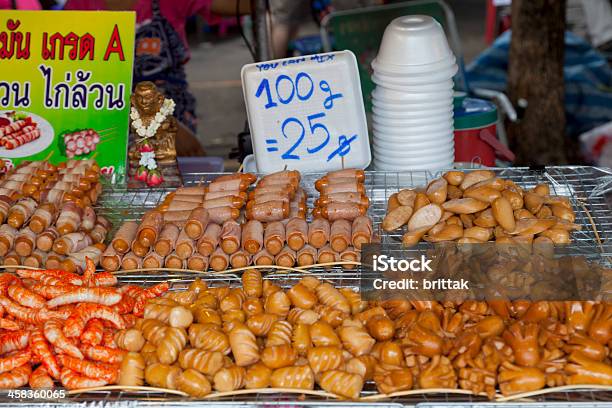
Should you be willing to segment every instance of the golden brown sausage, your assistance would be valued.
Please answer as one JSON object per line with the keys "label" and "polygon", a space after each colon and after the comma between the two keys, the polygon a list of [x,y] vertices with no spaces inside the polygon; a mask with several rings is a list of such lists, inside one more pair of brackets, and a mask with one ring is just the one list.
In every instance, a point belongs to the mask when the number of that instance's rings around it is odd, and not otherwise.
{"label": "golden brown sausage", "polygon": [[299,250],[307,243],[308,239],[308,225],[305,219],[295,217],[289,220],[286,225],[286,238],[288,246],[295,251]]}
{"label": "golden brown sausage", "polygon": [[250,254],[256,254],[262,247],[264,243],[264,228],[263,224],[259,221],[255,220],[250,220],[243,226],[242,235],[242,247]]}
{"label": "golden brown sausage", "polygon": [[172,253],[165,257],[164,264],[166,268],[180,269],[184,269],[186,262],[186,261],[180,258],[176,252],[172,252]]}
{"label": "golden brown sausage", "polygon": [[300,266],[307,266],[315,264],[317,260],[317,250],[310,245],[304,245],[297,253],[297,264]]}
{"label": "golden brown sausage", "polygon": [[285,244],[285,227],[281,221],[277,221],[268,223],[265,228],[264,239],[264,245],[270,254],[275,255],[279,254],[283,248]]}
{"label": "golden brown sausage", "polygon": [[269,253],[266,249],[263,249],[253,256],[253,264],[258,265],[273,265],[274,263],[274,256]]}
{"label": "golden brown sausage", "polygon": [[209,269],[208,268],[209,258],[200,254],[194,254],[188,259],[187,264],[188,269],[193,270],[201,271],[205,271]]}
{"label": "golden brown sausage", "polygon": [[54,222],[57,215],[57,210],[54,204],[50,203],[41,203],[36,210],[32,216],[29,225],[30,229],[37,234],[40,234]]}
{"label": "golden brown sausage", "polygon": [[275,264],[280,266],[289,267],[294,267],[296,259],[296,254],[293,250],[288,247],[284,247],[279,254],[275,255]]}
{"label": "golden brown sausage", "polygon": [[121,269],[124,270],[131,270],[138,269],[142,268],[142,257],[140,257],[136,255],[132,252],[128,252],[128,253],[124,255],[122,260],[121,263]]}
{"label": "golden brown sausage", "polygon": [[179,258],[184,260],[190,257],[194,252],[194,248],[195,244],[193,240],[187,234],[186,230],[184,228],[179,234],[176,242],[175,251]]}
{"label": "golden brown sausage", "polygon": [[329,240],[330,232],[330,224],[328,220],[319,218],[315,218],[309,225],[308,236],[308,240],[309,244],[318,249],[326,245]]}
{"label": "golden brown sausage", "polygon": [[218,272],[227,269],[229,262],[229,256],[223,251],[221,247],[217,247],[214,251],[209,258],[209,264],[211,269]]}
{"label": "golden brown sausage", "polygon": [[333,221],[342,219],[351,221],[360,216],[366,214],[367,208],[354,203],[332,203],[328,205],[321,208],[321,212],[322,216],[330,221]]}
{"label": "golden brown sausage", "polygon": [[366,216],[359,216],[354,219],[352,225],[352,233],[351,240],[352,244],[357,250],[361,250],[362,246],[363,245],[371,242],[373,230],[372,221],[370,217]]}
{"label": "golden brown sausage", "polygon": [[327,263],[336,262],[338,259],[338,253],[332,249],[329,245],[325,245],[325,246],[319,249],[318,252],[318,257],[317,262],[320,263]]}
{"label": "golden brown sausage", "polygon": [[53,251],[61,255],[67,255],[72,253],[77,252],[93,244],[93,241],[90,236],[86,233],[82,232],[75,232],[64,235],[60,238],[56,239],[53,245]]}
{"label": "golden brown sausage", "polygon": [[199,253],[204,256],[210,256],[217,247],[219,242],[222,228],[217,224],[209,223],[204,233],[197,243],[197,248]]}
{"label": "golden brown sausage", "polygon": [[331,224],[330,231],[330,245],[333,250],[339,253],[343,251],[347,248],[350,243],[351,237],[351,224],[348,220],[340,219],[335,221]]}
{"label": "golden brown sausage", "polygon": [[[11,207],[8,214],[7,223],[14,228],[18,229],[27,222],[34,213],[38,205],[36,201],[30,198],[24,198]],[[59,226],[59,219],[58,224]]]}
{"label": "golden brown sausage", "polygon": [[236,220],[240,215],[240,210],[236,208],[229,207],[220,207],[212,208],[208,210],[209,216],[209,222],[215,223],[221,225],[225,222],[231,220]]}
{"label": "golden brown sausage", "polygon": [[149,252],[149,253],[143,260],[143,268],[159,268],[164,267],[164,257],[154,252]]}
{"label": "golden brown sausage", "polygon": [[365,195],[365,186],[362,184],[354,180],[338,179],[339,180],[343,180],[345,181],[327,185],[323,187],[319,190],[322,195],[329,195],[337,193],[343,193],[348,192],[357,193]]}
{"label": "golden brown sausage", "polygon": [[[353,247],[348,247],[347,249],[342,252],[339,256],[341,261],[358,262],[360,261],[359,251],[358,253]],[[344,263],[343,268],[348,269],[352,269],[356,268],[356,265],[350,264],[345,264]]]}
{"label": "golden brown sausage", "polygon": [[185,225],[184,230],[187,236],[192,239],[196,240],[200,238],[203,234],[208,224],[209,220],[209,214],[207,209],[199,207],[192,210],[188,219]]}
{"label": "golden brown sausage", "polygon": [[0,256],[5,256],[13,247],[15,239],[18,233],[16,229],[7,224],[2,224],[0,227]]}
{"label": "golden brown sausage", "polygon": [[56,222],[56,226],[59,234],[64,235],[68,233],[75,232],[78,230],[81,224],[83,210],[74,202],[67,202],[62,205],[60,214]]}
{"label": "golden brown sausage", "polygon": [[117,253],[124,254],[130,251],[130,246],[131,242],[135,239],[138,228],[138,223],[134,221],[125,221],[121,226],[116,233],[111,243],[111,244]]}
{"label": "golden brown sausage", "polygon": [[251,257],[249,253],[244,250],[240,249],[239,250],[231,254],[230,259],[230,263],[233,268],[242,268],[247,266],[251,264]]}
{"label": "golden brown sausage", "polygon": [[102,253],[100,264],[104,270],[112,272],[119,270],[121,266],[121,255],[116,252],[112,245],[109,245],[103,254]]}
{"label": "golden brown sausage", "polygon": [[239,195],[228,195],[224,196],[215,198],[207,198],[203,201],[202,206],[206,209],[210,209],[220,207],[225,207],[227,206],[238,209],[243,207],[245,203],[245,199]]}
{"label": "golden brown sausage", "polygon": [[34,249],[35,245],[36,238],[36,234],[27,227],[25,227],[18,232],[15,238],[15,252],[22,257],[26,257],[30,255]]}
{"label": "golden brown sausage", "polygon": [[240,224],[232,220],[225,222],[222,227],[220,235],[220,246],[226,254],[230,255],[235,252],[240,248],[241,244],[241,229]]}
{"label": "golden brown sausage", "polygon": [[162,256],[166,256],[170,254],[174,249],[179,235],[179,228],[174,224],[169,223],[165,224],[161,231],[158,239],[154,247],[155,252]]}
{"label": "golden brown sausage", "polygon": [[271,201],[260,204],[256,204],[246,211],[247,219],[255,219],[264,222],[280,221],[288,217],[289,213],[289,203],[281,201]]}
{"label": "golden brown sausage", "polygon": [[143,257],[147,255],[150,250],[150,248],[145,247],[141,245],[139,241],[135,238],[131,246],[131,252],[133,252],[136,256]]}
{"label": "golden brown sausage", "polygon": [[314,204],[321,207],[335,202],[354,203],[358,204],[362,206],[369,207],[369,201],[368,197],[360,193],[354,192],[343,192],[339,193],[334,193],[327,195],[321,195],[318,200]]}
{"label": "golden brown sausage", "polygon": [[146,213],[145,213],[139,226],[137,232],[137,240],[143,247],[150,248],[156,242],[164,222],[164,216],[160,211],[152,210]]}

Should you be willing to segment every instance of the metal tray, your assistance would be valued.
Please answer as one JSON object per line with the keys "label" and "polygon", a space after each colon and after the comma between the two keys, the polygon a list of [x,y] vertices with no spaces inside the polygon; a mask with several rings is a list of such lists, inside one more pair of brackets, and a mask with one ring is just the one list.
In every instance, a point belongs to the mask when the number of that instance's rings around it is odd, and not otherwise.
{"label": "metal tray", "polygon": [[[612,407],[612,391],[591,390],[553,393],[516,403],[494,403],[482,397],[451,394],[424,394],[407,397],[392,398],[387,401],[372,403],[345,402],[317,397],[300,398],[295,394],[254,394],[198,401],[159,393],[106,391],[75,395],[60,401],[21,401],[29,405],[43,405],[51,407],[75,406],[88,407],[99,407],[162,406],[169,407],[220,406],[328,406],[342,407],[363,406],[390,407],[411,406],[424,407],[538,407]],[[494,169],[500,177],[511,179],[524,188],[530,188],[541,182],[547,182],[555,195],[569,196],[576,214],[576,222],[582,226],[582,230],[573,233],[572,237],[577,254],[593,258],[610,267],[612,253],[612,207],[610,197],[610,170],[583,166],[563,166],[532,170],[528,168],[508,168]],[[114,187],[105,189],[97,205],[97,211],[111,220],[116,231],[121,222],[128,220],[139,220],[146,210],[156,207],[172,189],[161,188],[138,190]],[[371,201],[369,212],[376,230],[386,212],[387,201],[390,195],[403,188],[422,186],[444,172],[419,171],[398,173],[380,172],[368,172],[366,178],[367,194]],[[121,282],[148,285],[169,280],[174,291],[183,289],[199,275],[180,272],[161,272],[157,273],[117,273]],[[350,270],[334,268],[330,270],[309,270],[316,276],[342,287],[359,287],[360,269]],[[205,279],[212,285],[241,285],[240,276],[236,274],[219,274],[209,273]],[[285,273],[271,272],[265,273],[266,279],[273,279],[281,286],[286,287],[296,283],[302,275],[298,273]],[[220,173],[183,173],[184,185],[195,185],[216,178]],[[314,180],[321,178],[322,174],[303,174],[302,186],[308,193],[309,207],[318,195],[314,188]],[[381,242],[385,245],[399,247],[400,234],[381,234]],[[8,399],[6,393],[0,392],[0,407],[21,405],[12,400]],[[361,395],[365,396],[377,393],[373,384],[367,384]]]}

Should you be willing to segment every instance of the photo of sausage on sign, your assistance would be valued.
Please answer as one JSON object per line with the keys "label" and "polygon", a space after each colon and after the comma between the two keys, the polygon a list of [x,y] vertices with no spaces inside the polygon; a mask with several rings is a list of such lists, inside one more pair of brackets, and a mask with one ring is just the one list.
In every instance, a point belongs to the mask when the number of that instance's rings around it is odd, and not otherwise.
{"label": "photo of sausage on sign", "polygon": [[351,51],[336,52],[298,57],[244,65],[241,76],[257,170],[264,174],[288,168],[303,171],[329,171],[344,168],[367,168],[371,159],[366,120],[356,59]]}

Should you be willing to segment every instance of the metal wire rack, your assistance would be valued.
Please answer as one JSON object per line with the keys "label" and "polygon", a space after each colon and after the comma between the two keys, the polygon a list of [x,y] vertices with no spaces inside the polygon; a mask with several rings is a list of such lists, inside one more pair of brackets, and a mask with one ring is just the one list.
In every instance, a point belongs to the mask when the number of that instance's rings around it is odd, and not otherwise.
{"label": "metal wire rack", "polygon": [[[608,202],[600,178],[609,174],[609,170],[602,170],[592,167],[572,166],[568,167],[548,167],[536,171],[525,168],[513,168],[495,169],[500,177],[512,180],[524,188],[531,188],[539,183],[548,182],[554,194],[570,197],[576,216],[576,222],[582,226],[582,230],[573,233],[572,237],[577,254],[599,259],[608,266],[612,250],[610,242],[612,233],[612,208]],[[346,407],[359,406],[393,407],[410,406],[435,408],[440,407],[539,407],[612,407],[612,391],[560,392],[532,398],[528,401],[517,403],[493,403],[482,397],[450,394],[427,394],[397,398],[378,403],[354,403],[315,397],[300,398],[293,394],[255,394],[237,397],[229,397],[206,401],[206,406],[325,406]],[[202,401],[195,401],[176,396],[157,393],[104,391],[77,395],[61,401],[39,403],[51,407],[67,406],[98,407],[160,406],[181,408],[202,405]],[[160,189],[132,190],[116,188],[106,188],[97,205],[97,211],[111,220],[115,229],[125,220],[139,220],[146,211],[157,206],[172,189]],[[400,173],[368,172],[365,183],[368,197],[371,201],[369,212],[376,230],[384,217],[389,196],[403,188],[419,187],[440,176],[444,172],[413,171]],[[145,273],[118,273],[120,282],[149,285],[165,281],[171,282],[172,291],[184,289],[196,278],[203,275],[180,272],[149,272]],[[360,269],[352,271],[333,268],[329,270],[317,269],[308,272],[339,287],[359,287]],[[303,275],[299,273],[272,271],[264,274],[267,279],[273,279],[280,287],[287,287],[296,283]],[[210,274],[205,275],[210,286],[226,285],[235,286],[242,284],[239,274]],[[309,207],[318,196],[313,182],[322,174],[303,174],[302,185],[308,195]],[[195,174],[183,174],[184,185],[193,185],[211,180],[220,175],[207,173]],[[400,234],[380,234],[382,245],[399,247]],[[0,407],[17,405],[0,392]],[[376,392],[373,384],[367,384],[362,395],[370,395]],[[36,405],[31,401],[25,401],[30,405]],[[599,245],[596,236],[602,241]]]}

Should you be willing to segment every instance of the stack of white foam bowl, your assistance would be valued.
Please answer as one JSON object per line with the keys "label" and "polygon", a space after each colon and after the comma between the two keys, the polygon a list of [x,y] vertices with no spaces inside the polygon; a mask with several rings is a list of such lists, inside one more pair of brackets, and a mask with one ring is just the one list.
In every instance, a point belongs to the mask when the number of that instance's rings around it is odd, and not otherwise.
{"label": "stack of white foam bowl", "polygon": [[434,170],[452,167],[454,160],[453,114],[453,77],[457,71],[454,56],[449,46],[443,29],[439,23],[429,16],[411,15],[394,19],[385,30],[378,54],[372,65],[374,71],[372,78],[377,88],[372,92],[373,115],[373,138],[374,166],[379,170],[395,171],[408,170]]}

